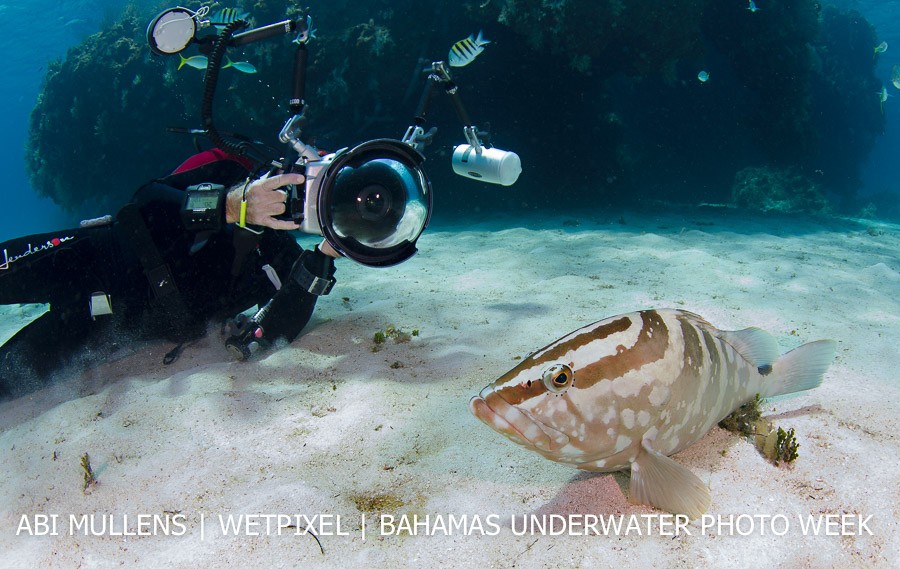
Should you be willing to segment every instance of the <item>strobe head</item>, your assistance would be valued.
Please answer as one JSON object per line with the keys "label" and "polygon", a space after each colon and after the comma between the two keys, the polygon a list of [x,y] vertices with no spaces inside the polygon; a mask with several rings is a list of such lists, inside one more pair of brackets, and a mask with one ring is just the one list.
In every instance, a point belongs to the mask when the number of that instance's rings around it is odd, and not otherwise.
{"label": "strobe head", "polygon": [[489,183],[509,186],[515,183],[522,171],[521,161],[516,153],[495,148],[489,148],[481,147],[479,152],[477,147],[470,144],[461,144],[455,148],[452,157],[452,166],[455,173],[462,176]]}
{"label": "strobe head", "polygon": [[[426,227],[432,211],[432,187],[422,167],[424,159],[416,150],[398,140],[378,139],[361,144],[350,150],[336,155],[322,175],[316,199],[318,223],[322,234],[337,251],[349,258],[366,266],[389,266],[398,264],[410,258],[416,251],[416,242]],[[314,197],[307,194],[308,203]]]}
{"label": "strobe head", "polygon": [[147,40],[151,51],[158,55],[170,55],[179,53],[188,47],[196,38],[197,28],[196,13],[186,8],[176,7],[164,11],[151,21],[147,30]]}

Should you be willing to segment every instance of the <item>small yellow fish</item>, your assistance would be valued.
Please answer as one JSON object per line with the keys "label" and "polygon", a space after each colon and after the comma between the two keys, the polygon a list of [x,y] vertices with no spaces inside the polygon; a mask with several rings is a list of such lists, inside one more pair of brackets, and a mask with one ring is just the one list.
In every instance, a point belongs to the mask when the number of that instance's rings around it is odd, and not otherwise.
{"label": "small yellow fish", "polygon": [[888,45],[886,41],[882,41],[879,45],[874,48],[874,53],[877,54],[886,52],[888,48]]}
{"label": "small yellow fish", "polygon": [[231,67],[241,72],[251,74],[257,73],[257,69],[253,65],[248,62],[234,62],[227,58],[227,63],[222,67],[223,69]]}
{"label": "small yellow fish", "polygon": [[470,401],[470,410],[481,421],[514,442],[553,461],[584,470],[606,472],[631,469],[631,500],[695,519],[704,513],[712,501],[706,483],[669,456],[699,441],[714,425],[759,394],[763,398],[816,388],[834,357],[836,344],[828,339],[807,343],[781,356],[775,338],[755,327],[737,331],[721,331],[699,316],[682,310],[663,309],[629,313],[590,324],[529,355]]}
{"label": "small yellow fish", "polygon": [[900,89],[900,64],[895,64],[892,69],[892,84],[896,87],[894,88]]}
{"label": "small yellow fish", "polygon": [[185,58],[183,55],[179,54],[180,60],[179,65],[177,69],[179,70],[185,65],[196,69],[205,70],[208,64],[208,58],[203,55],[199,55],[193,56],[189,58]]}

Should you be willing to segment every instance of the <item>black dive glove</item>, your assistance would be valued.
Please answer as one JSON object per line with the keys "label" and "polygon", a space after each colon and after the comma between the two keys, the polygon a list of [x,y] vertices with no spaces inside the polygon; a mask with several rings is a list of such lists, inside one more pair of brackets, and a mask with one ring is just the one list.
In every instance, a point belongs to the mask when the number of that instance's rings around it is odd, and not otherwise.
{"label": "black dive glove", "polygon": [[241,314],[230,323],[230,336],[225,345],[237,359],[246,360],[262,348],[266,348],[272,341],[281,338],[291,341],[298,335],[309,321],[318,297],[328,294],[334,285],[334,259],[326,255],[317,248],[313,251],[304,251],[295,261],[287,280],[268,303],[251,317]]}

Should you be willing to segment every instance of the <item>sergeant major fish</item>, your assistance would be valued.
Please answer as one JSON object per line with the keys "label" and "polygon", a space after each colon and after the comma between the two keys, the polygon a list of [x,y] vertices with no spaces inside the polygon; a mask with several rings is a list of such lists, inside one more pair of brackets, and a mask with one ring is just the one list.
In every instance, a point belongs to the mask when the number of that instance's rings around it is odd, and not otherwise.
{"label": "sergeant major fish", "polygon": [[757,395],[768,397],[810,389],[818,386],[835,353],[835,342],[824,339],[806,344],[780,356],[774,337],[756,327],[737,331],[721,331],[699,316],[686,311],[666,309],[623,314],[584,327],[533,353],[470,401],[470,409],[478,419],[513,441],[551,460],[585,470],[605,472],[631,469],[630,500],[696,518],[707,510],[711,500],[708,488],[696,475],[669,457],[701,439],[714,425]]}
{"label": "sergeant major fish", "polygon": [[235,8],[222,8],[209,18],[209,23],[219,29],[224,29],[229,24],[235,21],[240,20],[246,21],[250,18],[250,14],[247,12],[242,12]]}
{"label": "sergeant major fish", "polygon": [[477,38],[473,33],[467,38],[455,43],[451,48],[449,54],[449,64],[453,67],[461,67],[469,64],[484,50],[484,46],[492,42],[488,40],[484,39],[482,31],[479,31]]}

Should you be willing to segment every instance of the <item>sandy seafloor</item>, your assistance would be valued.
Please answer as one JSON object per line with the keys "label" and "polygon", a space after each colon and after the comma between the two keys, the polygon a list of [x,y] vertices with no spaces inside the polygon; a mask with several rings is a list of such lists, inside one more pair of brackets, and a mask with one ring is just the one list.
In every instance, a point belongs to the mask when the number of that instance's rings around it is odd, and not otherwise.
{"label": "sandy seafloor", "polygon": [[[154,341],[121,351],[86,371],[69,373],[58,386],[0,405],[0,442],[4,471],[0,487],[0,566],[7,567],[720,567],[897,567],[900,556],[900,445],[897,438],[900,403],[900,226],[867,221],[798,218],[711,209],[619,211],[499,220],[429,230],[420,241],[420,255],[395,269],[369,269],[341,260],[336,289],[320,302],[306,335],[249,363],[231,362],[216,331],[190,347],[173,366],[160,363],[170,344]],[[676,307],[698,312],[723,330],[757,326],[774,333],[784,350],[821,337],[838,340],[838,356],[818,389],[765,404],[766,413],[779,425],[796,429],[801,457],[791,467],[770,466],[747,440],[719,429],[675,457],[710,485],[715,523],[745,515],[742,527],[712,526],[703,533],[697,521],[677,537],[658,530],[607,535],[514,535],[510,516],[532,514],[641,516],[659,511],[627,503],[627,475],[587,474],[549,461],[516,446],[478,422],[467,410],[468,399],[530,352],[583,325],[619,313],[654,307]],[[321,535],[324,555],[312,539],[291,529],[258,536],[223,536],[218,517],[239,514],[340,516],[340,535]],[[500,534],[392,535],[377,524],[381,514],[437,518],[497,516]],[[184,535],[114,536],[141,516],[161,516],[179,514]],[[864,527],[848,526],[842,535],[812,535],[801,527],[797,516],[861,515]],[[16,535],[23,521],[39,514],[60,516],[56,536]],[[113,516],[113,531],[69,532],[68,519],[85,515]],[[388,343],[373,353],[373,334],[389,325],[420,333],[408,343]],[[2,320],[6,338],[35,309],[7,306]],[[79,460],[88,452],[99,482],[84,494]],[[361,540],[362,513],[367,519],[366,541]],[[762,516],[781,516],[777,525],[764,522]]]}

